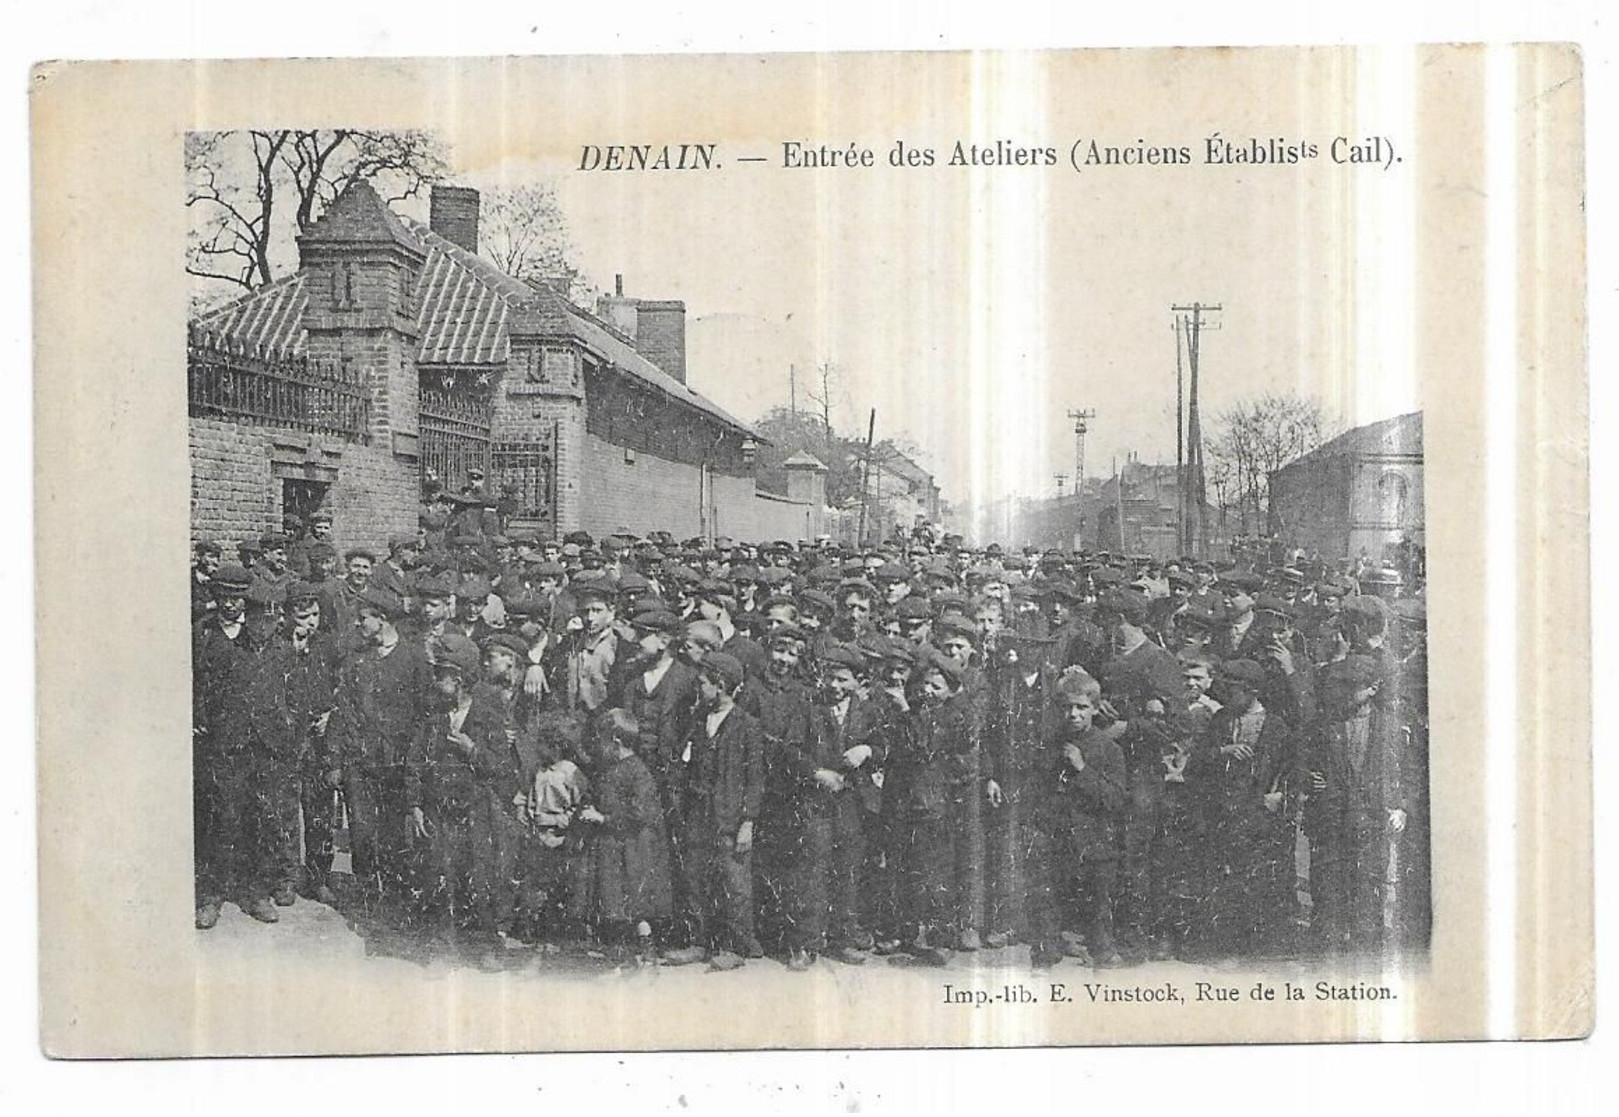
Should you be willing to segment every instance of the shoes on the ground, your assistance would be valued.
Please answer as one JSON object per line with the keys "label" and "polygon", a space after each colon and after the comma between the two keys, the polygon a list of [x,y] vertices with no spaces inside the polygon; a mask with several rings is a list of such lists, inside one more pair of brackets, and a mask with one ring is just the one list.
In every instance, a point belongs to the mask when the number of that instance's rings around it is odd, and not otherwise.
{"label": "shoes on the ground", "polygon": [[854,966],[863,965],[867,960],[867,954],[852,946],[844,945],[830,951],[828,956],[843,964]]}
{"label": "shoes on the ground", "polygon": [[854,935],[851,944],[856,950],[865,951],[870,951],[874,949],[875,941],[873,934],[868,931],[860,931]]}
{"label": "shoes on the ground", "polygon": [[900,952],[904,944],[898,939],[884,939],[877,941],[874,945],[874,953],[880,956],[888,956]]}
{"label": "shoes on the ground", "polygon": [[756,938],[740,943],[735,951],[745,959],[757,959],[765,957],[763,947]]}
{"label": "shoes on the ground", "polygon": [[274,889],[272,896],[274,904],[279,907],[290,907],[296,902],[297,894],[295,885],[290,882],[283,882]]}
{"label": "shoes on the ground", "polygon": [[921,942],[910,945],[907,951],[917,964],[934,967],[943,967],[948,963],[944,951]]}
{"label": "shoes on the ground", "polygon": [[240,901],[239,905],[245,914],[260,922],[271,924],[277,923],[279,919],[275,906],[269,897],[260,897],[255,899]]}
{"label": "shoes on the ground", "polygon": [[1066,956],[1063,951],[1048,949],[1032,949],[1030,956],[1030,967],[1037,970],[1044,970],[1049,969],[1058,964]]}
{"label": "shoes on the ground", "polygon": [[787,971],[796,972],[805,972],[812,968],[816,957],[808,951],[793,949],[789,954],[786,964]]}
{"label": "shoes on the ground", "polygon": [[742,956],[729,950],[716,953],[710,960],[710,969],[717,971],[728,971],[742,968],[746,962]]}
{"label": "shoes on the ground", "polygon": [[968,928],[961,932],[958,941],[959,949],[963,951],[978,951],[982,946],[980,937],[976,929]]}
{"label": "shoes on the ground", "polygon": [[321,884],[314,891],[314,901],[335,908],[338,904],[338,896],[328,884]]}
{"label": "shoes on the ground", "polygon": [[984,943],[988,948],[999,949],[1012,945],[1015,940],[1015,934],[1010,931],[997,931],[985,936]]}
{"label": "shoes on the ground", "polygon": [[667,965],[685,965],[697,963],[705,960],[708,956],[708,952],[700,946],[693,945],[666,951],[662,956],[662,962]]}
{"label": "shoes on the ground", "polygon": [[216,925],[220,917],[220,906],[218,902],[209,901],[197,906],[195,916],[195,927],[200,930],[208,930]]}
{"label": "shoes on the ground", "polygon": [[1082,966],[1094,966],[1092,954],[1085,944],[1073,941],[1065,942],[1063,953],[1068,957],[1078,961]]}
{"label": "shoes on the ground", "polygon": [[[1099,938],[1095,944],[1092,953],[1093,965],[1100,967],[1113,967],[1125,965],[1127,955],[1121,951],[1118,944],[1105,938]],[[1141,959],[1132,948],[1130,952],[1131,964],[1139,964]]]}

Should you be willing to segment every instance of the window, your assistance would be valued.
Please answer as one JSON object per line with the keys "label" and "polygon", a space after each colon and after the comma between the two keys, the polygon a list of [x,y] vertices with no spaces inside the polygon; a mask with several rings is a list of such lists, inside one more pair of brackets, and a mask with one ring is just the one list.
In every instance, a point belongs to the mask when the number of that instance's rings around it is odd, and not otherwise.
{"label": "window", "polygon": [[1404,476],[1395,472],[1385,472],[1379,482],[1379,500],[1383,523],[1402,528],[1406,525],[1408,497],[1408,485]]}

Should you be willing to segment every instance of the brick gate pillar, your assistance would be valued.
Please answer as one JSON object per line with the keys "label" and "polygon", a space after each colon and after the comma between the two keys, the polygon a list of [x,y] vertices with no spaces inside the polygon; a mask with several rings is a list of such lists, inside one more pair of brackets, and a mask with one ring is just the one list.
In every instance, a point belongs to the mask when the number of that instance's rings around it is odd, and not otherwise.
{"label": "brick gate pillar", "polygon": [[419,387],[416,355],[418,348],[418,281],[426,254],[367,182],[349,185],[298,243],[308,298],[304,316],[309,359],[344,367],[359,375],[370,390],[370,433],[366,444],[346,451],[331,498],[334,514],[334,536],[342,542],[382,544],[388,534],[415,530],[419,507]]}

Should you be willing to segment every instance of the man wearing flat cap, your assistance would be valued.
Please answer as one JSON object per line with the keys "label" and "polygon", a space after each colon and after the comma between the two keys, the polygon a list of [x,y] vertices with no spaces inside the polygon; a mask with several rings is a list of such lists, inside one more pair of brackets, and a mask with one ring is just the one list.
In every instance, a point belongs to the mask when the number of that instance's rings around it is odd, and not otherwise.
{"label": "man wearing flat cap", "polygon": [[1114,654],[1101,669],[1102,713],[1117,720],[1103,731],[1112,732],[1126,760],[1129,798],[1125,816],[1120,906],[1119,943],[1125,954],[1139,958],[1154,948],[1154,932],[1158,919],[1154,901],[1158,893],[1152,873],[1155,846],[1162,834],[1165,759],[1175,748],[1166,720],[1167,711],[1183,692],[1184,683],[1178,662],[1162,648],[1149,640],[1144,628],[1150,607],[1146,598],[1135,589],[1121,587],[1108,590],[1097,604],[1097,618],[1110,635]]}
{"label": "man wearing flat cap", "polygon": [[635,658],[621,701],[624,708],[636,718],[639,728],[637,752],[654,777],[668,820],[673,823],[678,806],[677,763],[687,734],[696,697],[696,666],[677,655],[684,634],[684,622],[668,610],[649,610],[635,614],[632,622],[636,637]]}
{"label": "man wearing flat cap", "polygon": [[617,626],[617,594],[615,586],[601,578],[574,582],[570,588],[578,612],[567,624],[567,637],[560,648],[561,658],[552,679],[552,688],[566,708],[589,716],[620,704],[625,682],[632,670],[636,656],[634,645],[622,637]]}
{"label": "man wearing flat cap", "polygon": [[404,602],[388,588],[372,583],[357,597],[355,613],[356,646],[342,665],[334,710],[326,734],[327,755],[326,786],[342,790],[348,821],[352,868],[362,918],[381,916],[403,921],[405,897],[414,881],[414,846],[406,825],[407,806],[404,796],[405,755],[431,708],[432,670],[423,640],[399,629],[405,618]]}
{"label": "man wearing flat cap", "polygon": [[199,622],[194,639],[193,661],[194,823],[195,827],[196,926],[206,931],[217,923],[223,901],[234,900],[244,913],[263,923],[279,921],[271,894],[281,881],[283,868],[273,836],[275,831],[269,793],[274,785],[272,767],[276,759],[294,754],[296,741],[287,704],[283,663],[273,650],[283,596],[265,583],[250,583],[247,573],[238,567],[222,567],[215,573],[216,615]]}
{"label": "man wearing flat cap", "polygon": [[782,751],[781,774],[790,785],[796,841],[790,865],[789,969],[805,969],[819,953],[853,966],[866,962],[861,948],[871,946],[870,929],[862,925],[865,917],[863,878],[868,811],[875,814],[879,806],[879,788],[872,778],[883,762],[881,711],[860,694],[870,668],[866,658],[854,649],[842,646],[829,649],[819,663],[819,683],[806,731]]}
{"label": "man wearing flat cap", "polygon": [[1228,660],[1217,666],[1216,683],[1222,702],[1190,756],[1185,773],[1187,785],[1196,788],[1203,815],[1203,898],[1183,957],[1279,956],[1289,952],[1294,913],[1293,808],[1303,790],[1304,774],[1293,731],[1281,715],[1266,708],[1260,697],[1268,682],[1265,669],[1253,660]]}
{"label": "man wearing flat cap", "polygon": [[738,702],[745,681],[742,663],[724,651],[709,651],[698,668],[698,713],[681,753],[679,782],[681,793],[679,856],[683,895],[681,929],[685,944],[664,955],[668,964],[687,964],[708,959],[715,970],[739,969],[746,959],[764,954],[755,934],[752,859],[755,829],[764,794],[766,741],[760,725]]}
{"label": "man wearing flat cap", "polygon": [[1382,948],[1385,882],[1392,848],[1406,829],[1410,755],[1383,696],[1391,683],[1383,662],[1368,654],[1349,654],[1321,666],[1317,683],[1318,721],[1309,737],[1307,794],[1304,819],[1311,846],[1312,927],[1320,948],[1332,954],[1374,952]]}
{"label": "man wearing flat cap", "polygon": [[1254,632],[1256,596],[1263,586],[1263,579],[1250,571],[1231,571],[1221,576],[1216,588],[1221,592],[1226,626],[1216,642],[1216,651],[1224,658],[1255,658],[1261,651],[1261,635]]}
{"label": "man wearing flat cap", "polygon": [[253,569],[254,581],[266,586],[270,592],[284,595],[287,587],[294,579],[289,563],[288,550],[292,540],[286,532],[268,531],[259,537],[259,555]]}

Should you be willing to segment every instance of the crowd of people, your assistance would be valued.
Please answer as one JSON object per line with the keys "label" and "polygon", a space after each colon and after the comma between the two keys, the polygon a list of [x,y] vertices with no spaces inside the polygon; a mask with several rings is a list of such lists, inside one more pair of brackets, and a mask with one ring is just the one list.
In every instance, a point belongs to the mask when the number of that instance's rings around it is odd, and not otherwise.
{"label": "crowd of people", "polygon": [[[574,534],[555,540],[509,528],[484,501],[437,492],[416,530],[377,548],[335,546],[329,515],[225,549],[200,540],[193,578],[196,927],[213,928],[226,901],[266,924],[299,900],[337,907],[363,935],[386,931],[491,965],[515,957],[603,955],[617,964],[738,966],[769,955],[800,971],[824,958],[855,966],[886,956],[920,966],[1024,943],[1037,969],[1071,958],[1095,966],[1421,951],[1428,934],[1426,626],[1421,583],[1382,581],[1374,568],[1302,560],[1261,570],[1188,559],[967,546],[935,531],[861,550],[827,540],[759,542]],[[335,834],[344,834],[350,874],[334,874]]]}

